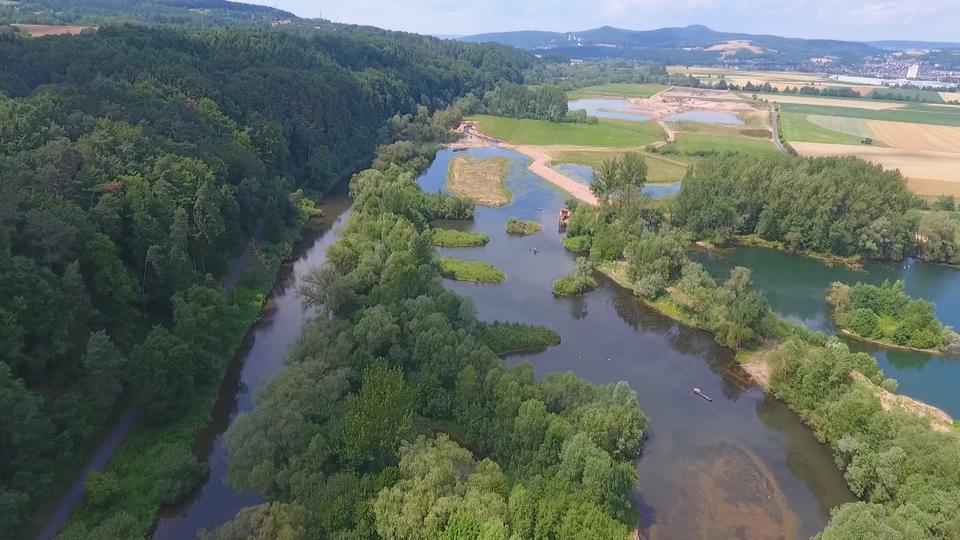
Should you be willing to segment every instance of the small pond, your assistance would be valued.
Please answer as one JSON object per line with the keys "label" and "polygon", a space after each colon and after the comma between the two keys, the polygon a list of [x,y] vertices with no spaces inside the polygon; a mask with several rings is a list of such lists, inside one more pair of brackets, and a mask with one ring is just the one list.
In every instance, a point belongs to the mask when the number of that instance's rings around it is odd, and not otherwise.
{"label": "small pond", "polygon": [[573,111],[582,109],[586,111],[588,115],[600,118],[633,121],[645,121],[650,120],[649,116],[636,112],[634,107],[628,99],[606,98],[586,98],[582,99],[572,100],[568,102],[568,110]]}

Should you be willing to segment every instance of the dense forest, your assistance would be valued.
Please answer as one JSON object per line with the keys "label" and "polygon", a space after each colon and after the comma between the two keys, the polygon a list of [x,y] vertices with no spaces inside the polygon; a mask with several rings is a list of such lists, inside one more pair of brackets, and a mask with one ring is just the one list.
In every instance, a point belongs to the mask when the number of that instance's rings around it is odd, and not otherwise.
{"label": "dense forest", "polygon": [[268,26],[275,21],[287,21],[298,19],[291,13],[263,6],[220,0],[127,0],[83,0],[81,4],[74,0],[20,0],[16,2],[0,3],[0,20],[16,23],[99,26],[106,24],[119,24],[133,22],[152,25],[205,26]]}
{"label": "dense forest", "polygon": [[[140,404],[144,421],[160,429],[181,417],[201,388],[216,388],[224,367],[259,308],[258,290],[223,295],[244,268],[233,265],[250,238],[259,239],[253,258],[274,269],[311,206],[301,189],[313,194],[329,190],[345,175],[371,161],[375,147],[407,132],[445,132],[449,125],[435,126],[422,104],[436,108],[470,92],[484,93],[501,80],[518,80],[530,57],[503,47],[446,42],[424,37],[348,28],[304,35],[246,30],[181,30],[123,26],[72,36],[29,39],[11,32],[0,37],[0,321],[0,401],[5,412],[0,425],[0,536],[6,536],[73,471],[99,433],[127,403]],[[156,503],[171,502],[193,486],[189,484],[138,494]],[[423,196],[436,213],[462,214],[471,210],[460,203]],[[181,448],[189,460],[163,458],[176,471],[191,471],[188,432]],[[409,147],[391,144],[382,159],[408,159]],[[456,123],[449,115],[435,120]]]}
{"label": "dense forest", "polygon": [[[529,365],[509,368],[487,345],[492,327],[478,322],[471,303],[444,289],[431,245],[429,219],[437,217],[414,180],[423,163],[377,160],[380,165],[355,175],[352,181],[353,214],[329,252],[326,265],[316,270],[301,293],[323,314],[306,328],[288,359],[288,366],[260,392],[254,412],[240,416],[227,433],[230,484],[240,490],[255,488],[273,502],[241,511],[234,520],[205,535],[212,539],[273,537],[288,530],[287,538],[413,539],[432,538],[578,538],[602,540],[627,537],[637,519],[630,498],[636,478],[632,462],[638,455],[648,420],[638,408],[635,393],[624,384],[594,387],[569,374],[553,374],[537,382]],[[557,341],[541,328],[499,324],[496,349],[507,350],[535,349]]]}
{"label": "dense forest", "polygon": [[934,262],[957,263],[960,243],[960,224],[945,212],[921,211],[928,205],[908,191],[901,174],[855,158],[812,158],[795,159],[784,156],[727,156],[704,160],[693,167],[684,180],[673,219],[677,225],[685,227],[697,237],[723,243],[738,235],[756,235],[765,240],[775,242],[790,250],[877,259],[899,260],[910,254]]}

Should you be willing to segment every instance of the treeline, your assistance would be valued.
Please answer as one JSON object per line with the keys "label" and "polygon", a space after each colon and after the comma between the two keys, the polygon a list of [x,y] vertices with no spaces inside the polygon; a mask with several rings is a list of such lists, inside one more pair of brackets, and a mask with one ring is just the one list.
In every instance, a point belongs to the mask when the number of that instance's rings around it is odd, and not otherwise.
{"label": "treeline", "polygon": [[544,85],[533,88],[520,84],[506,82],[500,84],[493,90],[484,95],[482,103],[482,111],[487,114],[512,118],[544,120],[554,122],[572,121],[577,122],[587,122],[586,114],[573,115],[568,112],[568,101],[565,90],[556,86]]}
{"label": "treeline", "polygon": [[[444,43],[437,40],[346,31],[302,37],[281,33],[232,30],[188,31],[121,26],[80,35],[28,40],[12,35],[0,40],[0,397],[7,412],[0,421],[0,536],[9,536],[58,481],[69,476],[99,432],[124,403],[138,402],[151,425],[168,425],[190,407],[199,388],[214,388],[247,323],[256,318],[255,290],[226,299],[219,286],[250,237],[261,239],[252,266],[274,269],[283,255],[270,246],[288,244],[311,206],[297,186],[316,192],[328,189],[346,173],[369,161],[376,145],[413,132],[443,133],[459,120],[460,107],[434,118],[414,105],[422,100],[436,107],[467,91],[485,92],[502,76],[519,78],[521,67],[504,48]],[[466,202],[421,194],[419,201],[431,216],[463,217],[473,212]],[[392,160],[431,159],[431,150],[397,143],[386,146],[380,165],[388,168]],[[235,283],[241,267],[226,282]]]}
{"label": "treeline", "polygon": [[861,98],[861,95],[849,87],[827,86],[820,87],[814,86],[791,87],[787,86],[781,89],[767,82],[762,85],[753,83],[750,81],[743,85],[739,85],[735,83],[729,83],[724,79],[722,79],[712,86],[718,89],[751,92],[774,93],[817,96],[832,97]]}
{"label": "treeline", "polygon": [[725,156],[702,160],[688,172],[677,200],[673,221],[701,238],[723,243],[738,235],[756,235],[763,239],[779,243],[788,249],[871,259],[899,259],[913,254],[933,262],[955,262],[960,244],[960,224],[946,213],[919,211],[925,204],[907,190],[904,179],[898,171],[889,171],[855,158],[794,158],[777,156]]}
{"label": "treeline", "polygon": [[138,0],[134,6],[127,0],[85,0],[80,4],[70,0],[21,0],[0,5],[0,20],[19,23],[62,25],[90,25],[119,24],[131,22],[154,25],[201,26],[268,26],[271,22],[281,20],[295,20],[296,16],[288,12],[266,7],[222,0]]}
{"label": "treeline", "polygon": [[287,531],[288,538],[580,538],[597,539],[626,538],[637,516],[629,500],[637,477],[631,461],[638,456],[648,420],[638,408],[635,393],[624,384],[594,387],[569,374],[552,374],[537,382],[529,365],[510,368],[486,345],[496,327],[493,346],[507,350],[525,342],[556,343],[555,334],[544,330],[478,323],[471,303],[444,289],[430,243],[429,214],[406,203],[424,196],[410,178],[417,166],[396,164],[388,169],[361,173],[350,184],[356,202],[350,220],[302,293],[322,314],[304,330],[284,369],[258,396],[256,409],[239,417],[227,434],[230,484],[240,490],[256,489],[273,502],[246,510],[206,538],[244,538],[268,525],[271,531]]}
{"label": "treeline", "polygon": [[700,83],[698,78],[676,74],[669,74],[663,64],[644,62],[616,61],[605,61],[599,60],[574,63],[559,59],[552,61],[547,59],[533,65],[524,71],[524,83],[531,85],[555,85],[567,91],[590,86],[615,83],[652,83],[677,86],[698,87]]}

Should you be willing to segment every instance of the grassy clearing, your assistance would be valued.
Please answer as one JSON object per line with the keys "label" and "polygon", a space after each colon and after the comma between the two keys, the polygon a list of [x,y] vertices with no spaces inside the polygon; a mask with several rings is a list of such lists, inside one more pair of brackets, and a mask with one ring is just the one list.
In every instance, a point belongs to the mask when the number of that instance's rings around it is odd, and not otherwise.
{"label": "grassy clearing", "polygon": [[560,145],[618,148],[641,147],[661,140],[665,137],[655,122],[629,122],[603,119],[597,124],[554,123],[545,121],[507,118],[484,115],[469,117],[479,122],[482,132],[498,139],[514,144],[543,146]]}
{"label": "grassy clearing", "polygon": [[495,322],[491,324],[483,324],[480,333],[480,340],[498,355],[523,352],[531,352],[540,351],[559,344],[561,340],[559,334],[545,326],[503,322]]}
{"label": "grassy clearing", "polygon": [[512,193],[506,188],[504,181],[512,162],[509,158],[501,157],[482,159],[475,159],[465,156],[457,156],[450,161],[447,179],[446,189],[456,195],[469,198],[478,204],[486,206],[499,207],[510,203],[512,199]]}
{"label": "grassy clearing", "polygon": [[485,233],[481,233],[448,229],[434,228],[432,231],[432,245],[440,247],[479,247],[485,245],[489,242],[489,236]]}
{"label": "grassy clearing", "polygon": [[[216,381],[197,388],[193,395],[188,397],[189,403],[185,414],[174,423],[157,427],[141,424],[132,431],[103,472],[117,475],[119,492],[106,504],[96,507],[85,501],[66,524],[82,523],[89,527],[95,526],[117,512],[127,512],[143,529],[145,536],[152,526],[162,505],[160,487],[164,478],[169,475],[164,466],[170,453],[178,450],[191,452],[198,433],[206,427],[210,420],[210,411],[219,394],[222,376],[234,355],[222,358],[221,375]],[[282,239],[274,244],[260,244],[255,251],[254,257],[230,295],[230,302],[238,308],[244,329],[252,326],[257,320],[283,260],[290,252],[314,208],[312,201],[305,200],[298,223],[286,230]],[[241,347],[245,334],[238,334],[232,348],[236,352]]]}
{"label": "grassy clearing", "polygon": [[[646,161],[648,168],[647,181],[651,183],[671,183],[681,180],[685,175],[689,166],[700,160],[696,157],[679,155],[671,156],[663,156],[647,152],[640,151]],[[599,167],[602,162],[612,159],[621,158],[627,151],[610,150],[612,151],[567,151],[549,152],[555,163],[571,163],[591,166],[595,169]]]}
{"label": "grassy clearing", "polygon": [[760,139],[725,137],[699,134],[679,133],[676,142],[665,145],[662,150],[668,154],[675,152],[682,154],[697,155],[707,155],[715,153],[774,153],[778,151],[771,141]]}
{"label": "grassy clearing", "polygon": [[956,113],[948,109],[943,113],[940,108],[917,106],[910,106],[899,109],[881,110],[855,109],[855,108],[807,105],[795,104],[783,104],[780,109],[784,113],[800,113],[806,115],[813,115],[834,116],[850,118],[858,118],[868,120],[883,120],[899,122],[917,123],[960,127],[960,112]]}
{"label": "grassy clearing", "polygon": [[568,92],[568,99],[575,99],[594,96],[646,97],[653,96],[666,88],[666,86],[655,84],[602,84],[578,89]]}
{"label": "grassy clearing", "polygon": [[[826,128],[809,121],[807,115],[796,113],[780,113],[780,126],[784,137],[787,141],[810,142],[841,144],[860,144],[860,137]],[[823,119],[840,119],[835,117],[825,117],[819,116]],[[860,119],[848,119],[856,121]]]}
{"label": "grassy clearing", "polygon": [[452,257],[440,257],[439,262],[441,276],[454,280],[481,283],[501,283],[505,281],[505,275],[500,269],[489,263],[481,261],[476,261],[460,259]]}
{"label": "grassy clearing", "polygon": [[538,222],[526,220],[520,220],[512,216],[508,221],[506,227],[506,232],[511,235],[524,236],[534,234],[542,230],[542,225]]}

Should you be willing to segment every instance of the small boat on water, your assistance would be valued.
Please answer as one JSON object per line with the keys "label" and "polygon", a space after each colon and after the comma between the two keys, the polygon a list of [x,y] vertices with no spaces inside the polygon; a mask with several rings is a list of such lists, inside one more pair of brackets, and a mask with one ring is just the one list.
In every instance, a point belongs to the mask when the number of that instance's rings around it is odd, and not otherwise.
{"label": "small boat on water", "polygon": [[693,391],[694,393],[709,402],[710,402],[714,401],[710,397],[703,393],[703,391],[699,388],[694,388]]}

